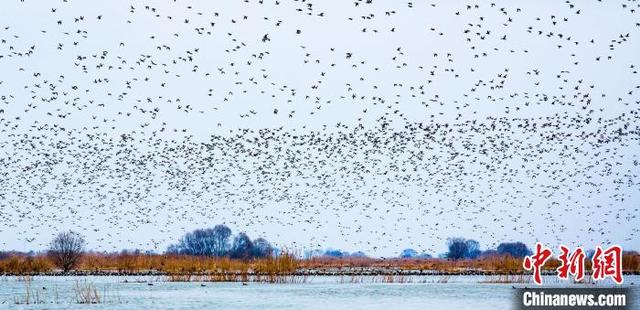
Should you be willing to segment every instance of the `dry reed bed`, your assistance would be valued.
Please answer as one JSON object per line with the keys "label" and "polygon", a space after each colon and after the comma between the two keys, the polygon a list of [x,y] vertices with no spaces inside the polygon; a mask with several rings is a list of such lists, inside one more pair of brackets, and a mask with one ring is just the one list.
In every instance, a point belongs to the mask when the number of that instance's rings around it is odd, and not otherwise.
{"label": "dry reed bed", "polygon": [[[308,277],[324,275],[368,276],[399,275],[512,275],[523,274],[522,259],[509,256],[493,256],[470,260],[451,261],[444,259],[378,259],[362,257],[335,258],[323,257],[300,259],[295,254],[285,253],[276,257],[250,260],[235,260],[227,258],[199,257],[181,255],[107,254],[87,253],[83,257],[78,267],[71,275],[160,275],[168,277],[170,281],[193,281],[192,279],[223,282],[236,281],[252,281],[278,283],[285,282],[305,281]],[[13,255],[0,260],[0,274],[19,275],[39,274],[50,275],[60,274],[45,255],[28,256],[24,255]],[[640,274],[640,255],[635,254],[623,256],[623,268],[626,273]],[[544,267],[544,273],[552,273],[560,265],[558,260],[549,260]],[[585,268],[590,270],[590,261]]]}

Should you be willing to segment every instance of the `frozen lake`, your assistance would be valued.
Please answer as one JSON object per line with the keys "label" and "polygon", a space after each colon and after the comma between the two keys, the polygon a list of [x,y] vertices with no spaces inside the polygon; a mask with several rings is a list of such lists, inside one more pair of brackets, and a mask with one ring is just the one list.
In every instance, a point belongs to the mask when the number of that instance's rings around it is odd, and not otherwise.
{"label": "frozen lake", "polygon": [[[214,309],[333,309],[337,308],[354,309],[475,309],[510,309],[515,290],[511,286],[521,287],[525,284],[499,284],[483,283],[487,278],[478,276],[457,276],[449,278],[447,283],[437,283],[443,278],[434,276],[418,276],[408,279],[409,283],[383,283],[372,277],[359,277],[360,283],[351,283],[352,278],[330,277],[319,277],[308,279],[307,283],[293,284],[241,283],[167,282],[163,277],[34,277],[28,282],[16,277],[0,277],[0,308],[59,309],[83,309],[89,307],[93,309],[165,309],[169,308]],[[77,303],[76,284],[92,284],[98,292],[103,303],[89,306]],[[630,286],[635,292],[635,303],[638,304],[640,276],[625,276],[625,286]],[[544,280],[555,287],[559,284],[555,277],[548,277]],[[31,302],[43,302],[39,304],[21,305],[27,298]],[[610,284],[600,283],[598,287],[605,287]]]}

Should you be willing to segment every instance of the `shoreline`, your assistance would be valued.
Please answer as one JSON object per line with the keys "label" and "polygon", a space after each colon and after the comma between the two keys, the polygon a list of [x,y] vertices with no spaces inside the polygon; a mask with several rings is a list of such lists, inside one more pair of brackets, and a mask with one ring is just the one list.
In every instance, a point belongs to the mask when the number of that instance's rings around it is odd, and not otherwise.
{"label": "shoreline", "polygon": [[[250,277],[273,276],[283,277],[292,276],[528,276],[533,275],[529,272],[490,271],[486,270],[469,270],[451,271],[429,270],[407,269],[383,268],[371,269],[363,270],[359,268],[351,268],[344,270],[308,269],[303,269],[293,272],[276,272],[272,273],[264,272],[239,271],[223,272],[170,272],[154,270],[138,271],[94,270],[78,270],[65,273],[61,271],[39,272],[13,273],[0,273],[0,276],[11,276],[15,277],[26,276],[44,276],[48,277],[61,276],[76,276],[80,277],[87,276],[215,276],[246,276]],[[542,275],[547,276],[556,275],[555,270],[543,270]],[[623,271],[623,275],[640,275],[640,271]],[[590,273],[585,273],[585,276],[590,276]]]}

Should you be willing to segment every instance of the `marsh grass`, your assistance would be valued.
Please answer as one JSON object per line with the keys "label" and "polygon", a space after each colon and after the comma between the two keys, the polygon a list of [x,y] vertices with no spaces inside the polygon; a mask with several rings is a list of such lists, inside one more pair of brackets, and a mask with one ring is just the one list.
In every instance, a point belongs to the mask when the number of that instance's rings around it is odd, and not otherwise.
{"label": "marsh grass", "polygon": [[74,291],[77,304],[97,304],[101,303],[101,298],[98,290],[95,285],[86,281],[82,281],[76,280],[74,287]]}
{"label": "marsh grass", "polygon": [[[56,286],[51,290],[42,289],[33,287],[33,276],[20,276],[16,278],[16,282],[21,282],[23,285],[23,289],[18,295],[14,296],[14,303],[21,305],[38,304],[53,303],[57,304],[60,302],[59,293]],[[50,293],[53,296],[49,296]]]}
{"label": "marsh grass", "polygon": [[514,275],[504,274],[498,275],[488,276],[482,281],[480,283],[503,284],[514,283],[522,284],[531,283],[532,276],[527,274],[518,274]]}
{"label": "marsh grass", "polygon": [[452,276],[446,275],[445,275],[438,278],[437,283],[448,283],[450,281],[451,277]]}
{"label": "marsh grass", "polygon": [[167,272],[166,281],[173,282],[253,282],[276,283],[306,283],[310,275],[306,275],[297,273],[299,264],[297,259],[294,254],[285,253],[278,256],[246,261],[231,260],[227,258],[203,258],[194,260],[186,257],[177,257],[164,263],[165,272]]}
{"label": "marsh grass", "polygon": [[403,275],[386,275],[382,276],[382,283],[401,283],[399,284],[406,283],[411,283],[412,281],[411,277]]}
{"label": "marsh grass", "polygon": [[23,292],[19,295],[14,297],[14,304],[39,304],[44,303],[42,296],[40,296],[39,291],[34,291],[32,287],[32,276],[24,276],[19,278],[18,276],[17,281],[24,283],[24,288]]}
{"label": "marsh grass", "polygon": [[8,273],[21,275],[28,274],[43,273],[52,270],[53,266],[49,259],[44,256],[32,256],[16,255],[12,255],[4,259],[0,259],[0,273]]}
{"label": "marsh grass", "polygon": [[[180,282],[202,281],[215,282],[229,282],[250,281],[274,283],[300,283],[315,275],[375,275],[414,272],[429,274],[492,274],[523,274],[522,258],[515,258],[507,255],[483,257],[477,259],[453,261],[439,258],[421,259],[403,259],[399,258],[383,259],[360,257],[316,257],[302,260],[299,255],[286,251],[275,257],[246,260],[238,260],[225,257],[202,257],[183,255],[171,255],[132,253],[105,254],[101,253],[86,253],[82,258],[76,272],[83,273],[110,273],[120,275],[163,275],[167,281]],[[32,256],[15,254],[0,259],[0,274],[19,275],[31,275],[55,271],[52,264],[45,255]],[[630,252],[623,255],[623,270],[631,272],[640,272],[640,254]],[[560,264],[559,260],[551,259],[544,265],[544,270],[548,272],[556,269]],[[590,269],[590,262],[586,261],[586,269]],[[344,282],[356,281],[359,279],[348,279]]]}
{"label": "marsh grass", "polygon": [[73,289],[75,298],[75,302],[79,304],[89,304],[122,303],[120,297],[115,290],[110,289],[110,287],[106,285],[100,290],[96,285],[92,283],[85,280],[76,280]]}

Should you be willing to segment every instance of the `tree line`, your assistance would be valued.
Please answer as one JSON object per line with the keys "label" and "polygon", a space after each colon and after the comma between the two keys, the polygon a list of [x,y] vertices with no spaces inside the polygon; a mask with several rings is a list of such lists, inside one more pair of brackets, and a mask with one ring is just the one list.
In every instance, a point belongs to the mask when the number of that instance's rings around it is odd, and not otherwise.
{"label": "tree line", "polygon": [[[207,257],[225,257],[241,260],[250,260],[276,256],[278,252],[267,239],[261,238],[251,239],[246,233],[241,232],[234,236],[230,228],[220,223],[212,228],[196,229],[183,235],[176,243],[169,246],[164,253],[170,255],[183,255]],[[507,255],[517,258],[522,258],[533,253],[523,242],[505,242],[498,245],[496,249],[481,250],[479,241],[457,237],[447,239],[447,252],[438,256],[444,259],[453,260],[474,259],[491,256],[503,256]],[[47,254],[51,261],[59,268],[66,272],[75,268],[85,250],[86,242],[83,236],[73,231],[62,231],[51,241]],[[361,251],[351,253],[334,249],[306,251],[302,257],[306,259],[317,257],[341,258],[352,257],[368,257],[365,253]],[[411,248],[402,250],[398,258],[411,258],[426,259],[433,257],[425,252],[419,253]]]}
{"label": "tree line", "polygon": [[522,258],[532,254],[531,250],[522,242],[506,242],[499,244],[496,249],[489,249],[481,252],[479,242],[475,240],[462,238],[456,237],[458,238],[449,238],[447,241],[448,252],[444,256],[445,258],[453,260],[470,259],[474,259],[482,256],[509,255],[518,258]]}
{"label": "tree line", "polygon": [[229,257],[235,259],[246,259],[262,258],[274,255],[275,251],[274,247],[264,238],[259,238],[252,240],[246,233],[241,232],[232,238],[232,232],[230,228],[220,223],[213,228],[201,229],[197,229],[184,235],[177,244],[173,244],[168,247],[166,253],[171,254],[176,254],[213,257]]}
{"label": "tree line", "polygon": [[[246,233],[240,232],[234,237],[230,228],[220,223],[213,228],[197,229],[187,233],[175,244],[170,245],[165,253],[171,255],[183,255],[213,257],[228,257],[233,259],[248,260],[269,257],[277,254],[276,249],[264,238],[251,239]],[[74,231],[63,231],[53,238],[46,253],[54,265],[66,272],[74,269],[78,264],[83,254],[86,250],[86,242],[84,236]]]}

